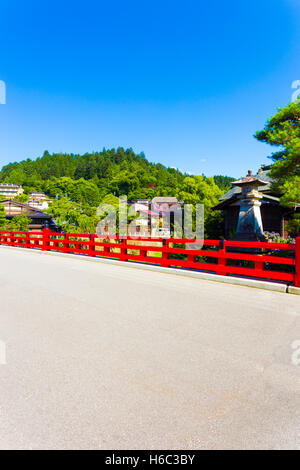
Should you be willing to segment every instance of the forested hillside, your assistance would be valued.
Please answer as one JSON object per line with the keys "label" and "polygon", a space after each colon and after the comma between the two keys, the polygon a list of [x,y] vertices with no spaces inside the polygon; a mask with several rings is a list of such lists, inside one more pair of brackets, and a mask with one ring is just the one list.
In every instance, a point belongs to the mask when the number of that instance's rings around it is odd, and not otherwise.
{"label": "forested hillside", "polygon": [[[35,160],[28,160],[17,163],[12,163],[3,167],[0,173],[0,181],[13,182],[22,185],[27,193],[33,190],[44,190],[52,196],[68,193],[70,188],[72,194],[76,190],[78,194],[74,194],[75,199],[80,202],[81,194],[86,190],[95,189],[95,194],[86,196],[89,202],[96,203],[106,194],[111,193],[117,195],[127,195],[129,200],[134,200],[138,198],[150,198],[157,195],[166,196],[177,195],[183,188],[184,179],[188,176],[173,168],[167,168],[163,165],[150,163],[143,154],[136,155],[131,149],[118,148],[118,149],[104,150],[98,153],[81,155],[67,154],[50,154],[46,151],[42,157]],[[230,185],[231,178],[216,175],[216,184],[223,190]],[[74,182],[82,179],[90,182],[90,185],[84,184],[84,189]],[[61,179],[68,177],[75,183],[77,190],[73,188],[69,179]]]}
{"label": "forested hillside", "polygon": [[150,163],[143,154],[135,154],[132,149],[118,148],[90,154],[79,155],[71,154],[49,154],[46,150],[43,156],[34,160],[28,160],[4,166],[0,172],[0,181],[14,183],[22,185],[26,194],[35,191],[44,191],[47,195],[60,201],[55,203],[56,217],[60,206],[66,210],[66,204],[74,203],[74,207],[80,205],[82,212],[90,218],[91,208],[95,208],[104,200],[115,197],[126,195],[129,201],[134,201],[140,198],[152,198],[156,196],[175,196],[187,203],[195,204],[200,202],[205,204],[207,218],[216,218],[216,214],[211,214],[210,208],[217,203],[219,198],[230,186],[231,178],[225,176],[207,177],[202,175],[192,176],[185,174],[174,168],[168,168],[160,164]]}

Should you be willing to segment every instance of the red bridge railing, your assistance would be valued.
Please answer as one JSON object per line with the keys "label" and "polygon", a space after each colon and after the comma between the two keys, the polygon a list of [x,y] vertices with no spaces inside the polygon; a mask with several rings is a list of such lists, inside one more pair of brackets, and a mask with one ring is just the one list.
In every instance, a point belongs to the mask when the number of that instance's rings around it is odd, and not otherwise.
{"label": "red bridge railing", "polygon": [[[71,233],[56,233],[46,229],[41,232],[18,232],[0,231],[0,245],[5,245],[39,249],[46,251],[55,251],[116,259],[123,261],[132,261],[155,264],[164,267],[173,267],[212,272],[221,275],[229,275],[251,277],[270,280],[283,281],[300,287],[300,237],[296,238],[296,244],[291,244],[259,242],[247,242],[211,240],[166,239],[158,238],[112,236]],[[195,243],[195,250],[190,244]],[[197,248],[197,242],[202,248]]]}

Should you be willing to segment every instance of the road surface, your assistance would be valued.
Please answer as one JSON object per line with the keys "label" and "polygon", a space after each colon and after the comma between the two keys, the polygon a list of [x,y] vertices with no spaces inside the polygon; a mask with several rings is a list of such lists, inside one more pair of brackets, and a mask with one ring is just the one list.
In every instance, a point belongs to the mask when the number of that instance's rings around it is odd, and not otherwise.
{"label": "road surface", "polygon": [[300,338],[300,300],[298,296],[136,269],[61,255],[52,255],[11,247],[0,247],[0,292],[1,296],[0,339],[6,346],[6,364],[0,365],[0,449],[300,449],[300,366],[292,363],[292,343]]}

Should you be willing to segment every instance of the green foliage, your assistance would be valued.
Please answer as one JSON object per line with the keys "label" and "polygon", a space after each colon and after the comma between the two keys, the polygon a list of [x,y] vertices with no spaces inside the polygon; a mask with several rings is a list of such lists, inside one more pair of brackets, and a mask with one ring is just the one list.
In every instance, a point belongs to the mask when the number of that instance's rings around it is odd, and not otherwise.
{"label": "green foliage", "polygon": [[[296,204],[300,205],[300,176],[297,175],[292,178],[288,178],[282,186],[280,187],[282,192],[281,203],[292,208],[296,206]],[[294,216],[290,220],[287,227],[288,232],[295,237],[300,235],[300,213],[295,212]]]}
{"label": "green foliage", "polygon": [[[50,208],[50,213],[66,231],[70,228],[78,230],[89,227],[95,227],[96,209],[100,203],[116,203],[117,197],[126,195],[129,202],[147,198],[151,199],[156,196],[174,196],[186,203],[194,204],[201,203],[205,205],[205,220],[217,218],[212,214],[211,207],[217,203],[219,198],[228,188],[231,178],[219,175],[214,178],[207,178],[203,176],[188,176],[173,168],[168,168],[162,165],[148,162],[143,153],[137,155],[130,149],[118,148],[90,154],[79,155],[71,154],[55,154],[51,155],[46,150],[42,157],[32,160],[28,159],[19,163],[14,163],[4,166],[0,172],[0,181],[22,184],[26,193],[43,191],[50,197],[56,200]],[[86,217],[92,218],[88,224]],[[94,212],[89,215],[91,208]],[[207,236],[212,232],[208,231]]]}
{"label": "green foliage", "polygon": [[213,206],[217,205],[219,198],[222,196],[223,192],[215,183],[214,178],[210,177],[207,178],[201,175],[190,177],[186,177],[183,182],[182,187],[177,194],[179,199],[184,201],[187,204],[191,204],[194,206],[197,204],[204,204],[204,213],[205,235],[206,238],[220,238],[223,234],[223,219],[220,213],[211,210]]}
{"label": "green foliage", "polygon": [[207,178],[203,176],[198,175],[198,176],[189,177],[185,177],[181,186],[176,194],[179,198],[181,200],[188,204],[204,204],[205,208],[207,212],[215,205],[218,203],[218,199],[222,196],[223,192],[215,183],[214,178],[210,177]]}
{"label": "green foliage", "polygon": [[62,230],[66,232],[74,232],[78,233],[82,232],[87,233],[94,233],[99,219],[96,215],[96,208],[88,205],[79,204],[68,200],[68,199],[64,197],[55,201],[54,201],[46,211],[49,214],[54,218],[59,226],[61,226]]}
{"label": "green foliage", "polygon": [[26,194],[24,193],[15,197],[14,198],[13,200],[17,202],[24,203],[25,203],[29,200],[29,196]]}
{"label": "green foliage", "polygon": [[6,218],[6,215],[4,206],[1,203],[0,205],[0,230],[5,230],[8,222]]}
{"label": "green foliage", "polygon": [[10,220],[6,219],[6,214],[4,206],[0,203],[0,230],[24,231],[28,231],[29,225],[31,221],[31,219],[30,219],[24,215],[19,215],[14,217]]}
{"label": "green foliage", "polygon": [[[277,113],[268,120],[263,130],[256,133],[255,136],[258,140],[279,148],[277,152],[273,153],[271,157],[274,162],[271,172],[271,175],[274,180],[274,187],[282,195],[281,202],[284,205],[294,207],[300,203],[300,103],[294,102],[284,108],[280,108]],[[294,233],[300,232],[299,222],[296,219],[289,224]]]}
{"label": "green foliage", "polygon": [[214,180],[216,184],[222,191],[226,191],[230,190],[231,186],[231,182],[235,180],[234,178],[227,176],[219,175],[215,175],[214,178]]}
{"label": "green foliage", "polygon": [[[12,163],[4,166],[0,172],[0,182],[14,182],[18,184],[22,184],[26,193],[30,191],[44,191],[52,197],[66,195],[77,202],[91,202],[83,200],[86,189],[93,194],[86,197],[95,200],[100,195],[100,199],[107,194],[112,193],[116,196],[127,195],[129,200],[158,196],[174,196],[181,188],[183,182],[187,175],[173,168],[167,168],[162,165],[148,162],[143,154],[137,155],[130,149],[118,148],[90,154],[79,155],[69,154],[56,154],[50,155],[46,150],[43,156],[34,160],[28,159],[19,163]],[[216,176],[215,183],[223,189],[232,178]],[[94,187],[98,187],[98,194]]]}
{"label": "green foliage", "polygon": [[223,217],[220,212],[221,211],[209,211],[206,218],[205,219],[205,238],[214,239],[214,240],[218,239],[223,238],[224,226],[224,222]]}
{"label": "green foliage", "polygon": [[300,213],[296,213],[294,216],[289,222],[287,226],[287,229],[290,235],[291,235],[294,237],[298,237],[300,234]]}
{"label": "green foliage", "polygon": [[118,209],[119,207],[119,198],[118,198],[112,194],[108,194],[102,198],[101,203],[102,204],[112,205],[115,209]]}
{"label": "green foliage", "polygon": [[256,133],[255,138],[276,147],[280,147],[278,151],[272,154],[270,158],[275,162],[271,171],[271,176],[274,178],[276,187],[280,190],[284,184],[288,181],[292,183],[300,177],[300,103],[291,103],[284,108],[280,108],[277,113],[268,120],[263,130]]}
{"label": "green foliage", "polygon": [[28,231],[30,222],[31,222],[31,219],[24,215],[19,215],[12,218],[8,225],[9,226],[9,230],[16,231]]}
{"label": "green foliage", "polygon": [[59,197],[57,198],[66,197],[75,202],[82,204],[88,204],[92,206],[97,206],[100,201],[100,195],[99,190],[95,183],[91,181],[87,181],[82,178],[78,180],[74,180],[69,177],[62,177],[60,178],[54,178],[50,180],[45,182],[44,187],[45,192],[52,198]]}
{"label": "green foliage", "polygon": [[[279,233],[271,232],[264,232],[265,238],[266,236],[267,241],[275,243],[285,243],[291,244],[295,243],[295,239],[289,236],[286,239],[282,238],[280,234]],[[282,253],[280,253],[280,256],[282,256]]]}
{"label": "green foliage", "polygon": [[287,178],[287,179],[281,186],[282,197],[281,198],[281,203],[287,206],[291,206],[292,207],[296,206],[296,204],[300,204],[300,176],[295,175],[295,176],[291,178]]}
{"label": "green foliage", "polygon": [[26,180],[26,175],[22,168],[16,168],[11,171],[5,180],[5,182],[10,183],[21,185],[23,185]]}

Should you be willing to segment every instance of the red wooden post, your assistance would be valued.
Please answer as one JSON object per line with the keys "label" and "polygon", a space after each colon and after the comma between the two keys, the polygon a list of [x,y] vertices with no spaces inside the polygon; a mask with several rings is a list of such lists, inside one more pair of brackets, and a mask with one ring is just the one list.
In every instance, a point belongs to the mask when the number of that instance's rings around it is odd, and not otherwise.
{"label": "red wooden post", "polygon": [[69,249],[69,235],[70,234],[66,233],[64,238],[63,247],[63,251],[64,253],[68,253]]}
{"label": "red wooden post", "polygon": [[95,244],[94,246],[96,236],[95,234],[91,234],[90,237],[90,242],[88,256],[94,257],[96,255],[95,248]]}
{"label": "red wooden post", "polygon": [[50,230],[51,229],[44,229],[42,233],[43,233],[42,244],[42,251],[48,251],[49,249]]}
{"label": "red wooden post", "polygon": [[[106,256],[107,253],[109,257],[110,255],[110,247],[104,245],[103,248],[103,252]],[[105,243],[107,239],[107,244],[108,243],[110,243],[110,239],[104,238],[103,237],[102,242]],[[102,252],[99,252],[99,256],[101,253]]]}
{"label": "red wooden post", "polygon": [[227,245],[226,240],[221,240],[220,243],[218,254],[219,255],[218,260],[218,264],[220,267],[221,268],[216,271],[216,274],[221,275],[227,275],[225,268],[226,264],[226,260],[225,256],[226,252],[226,247]]}
{"label": "red wooden post", "polygon": [[[161,266],[162,267],[168,267],[169,265],[168,261],[169,259],[169,253],[167,252],[162,251]],[[169,248],[169,246],[170,240],[164,239],[163,240],[163,248]]]}
{"label": "red wooden post", "polygon": [[120,246],[120,260],[123,261],[128,261],[127,250],[127,241],[126,237],[123,237]]}
{"label": "red wooden post", "polygon": [[[255,261],[254,266],[255,271],[262,271],[264,268],[264,262],[260,261]],[[262,255],[257,255],[260,256]]]}
{"label": "red wooden post", "polygon": [[188,263],[194,263],[195,261],[195,255],[187,255],[187,259]]}
{"label": "red wooden post", "polygon": [[30,248],[30,241],[29,232],[26,232],[25,243],[25,248]]}
{"label": "red wooden post", "polygon": [[295,287],[300,287],[300,237],[297,237],[296,239],[295,258],[295,283],[294,281]]}
{"label": "red wooden post", "polygon": [[14,240],[13,233],[15,232],[11,231],[10,234],[10,240],[9,245],[12,246],[14,245]]}

